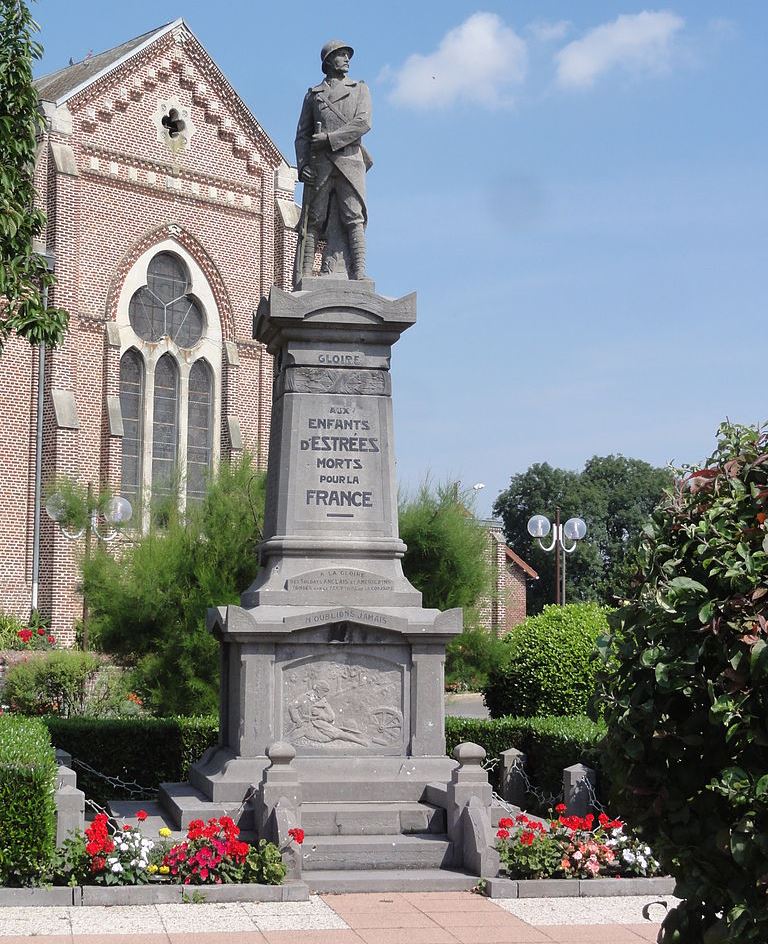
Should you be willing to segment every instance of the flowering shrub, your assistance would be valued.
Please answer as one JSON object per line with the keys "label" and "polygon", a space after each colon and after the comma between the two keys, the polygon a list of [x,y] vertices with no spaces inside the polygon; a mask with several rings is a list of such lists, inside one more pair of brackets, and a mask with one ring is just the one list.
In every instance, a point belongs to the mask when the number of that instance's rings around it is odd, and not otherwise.
{"label": "flowering shrub", "polygon": [[544,878],[560,876],[568,878],[590,879],[595,877],[648,876],[658,874],[660,868],[649,847],[630,833],[626,833],[623,823],[602,813],[596,820],[592,814],[582,817],[565,815],[566,809],[561,803],[555,809],[556,817],[552,817],[548,824],[532,819],[521,813],[514,818],[500,819],[497,835],[497,847],[502,863],[511,876],[517,878]]}
{"label": "flowering shrub", "polygon": [[49,650],[55,646],[56,639],[45,627],[41,625],[36,628],[32,628],[25,626],[18,630],[13,648],[24,650]]}
{"label": "flowering shrub", "polygon": [[211,818],[206,825],[202,820],[194,820],[189,824],[186,840],[172,846],[163,859],[163,864],[169,868],[170,874],[185,884],[218,884],[240,881],[243,865],[249,850],[248,844],[238,840],[239,829],[231,818],[226,816],[219,819]]}
{"label": "flowering shrub", "polygon": [[[109,820],[106,814],[100,812],[85,831],[86,841],[85,853],[90,859],[90,870],[96,883],[110,885],[135,885],[147,883],[151,874],[148,868],[154,843],[142,835],[139,828],[126,824],[121,831],[110,831]],[[143,816],[136,816],[140,821],[147,818],[145,812]]]}

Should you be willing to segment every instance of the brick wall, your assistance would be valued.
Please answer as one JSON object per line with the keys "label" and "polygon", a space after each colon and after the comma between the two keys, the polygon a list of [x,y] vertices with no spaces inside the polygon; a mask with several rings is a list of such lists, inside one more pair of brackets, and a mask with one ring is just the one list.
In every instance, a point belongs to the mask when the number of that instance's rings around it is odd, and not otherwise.
{"label": "brick wall", "polygon": [[[119,295],[126,276],[141,254],[163,240],[173,239],[191,255],[206,277],[219,312],[223,340],[235,345],[235,360],[221,354],[222,399],[215,406],[238,419],[244,446],[266,467],[271,404],[272,358],[252,337],[252,319],[259,302],[275,281],[288,289],[295,236],[281,225],[275,202],[293,200],[289,177],[284,172],[278,189],[275,172],[286,165],[281,155],[202,48],[184,26],[178,26],[102,78],[78,92],[57,111],[41,141],[36,177],[39,202],[49,215],[44,241],[55,257],[57,283],[51,300],[69,311],[72,324],[64,344],[46,358],[43,463],[46,483],[62,476],[119,487],[122,439],[110,431],[105,398],[119,394],[119,347],[109,340],[107,325],[116,321]],[[3,461],[0,471],[0,525],[5,553],[0,561],[0,608],[27,619],[31,595],[37,352],[13,339],[2,356],[6,381],[1,392]],[[83,605],[76,588],[83,541],[70,542],[43,514],[40,607],[59,639],[70,642]],[[183,150],[159,137],[158,120],[169,100],[186,109],[191,137]],[[51,399],[54,389],[73,393],[77,410],[78,428],[59,428]],[[221,422],[220,455],[232,453],[227,423]],[[62,161],[62,147],[75,163]]]}
{"label": "brick wall", "polygon": [[494,587],[491,596],[481,601],[479,608],[481,627],[497,635],[501,635],[515,627],[527,617],[527,579],[536,579],[535,572],[506,546],[501,526],[494,522],[483,522],[488,530],[487,556],[493,572]]}

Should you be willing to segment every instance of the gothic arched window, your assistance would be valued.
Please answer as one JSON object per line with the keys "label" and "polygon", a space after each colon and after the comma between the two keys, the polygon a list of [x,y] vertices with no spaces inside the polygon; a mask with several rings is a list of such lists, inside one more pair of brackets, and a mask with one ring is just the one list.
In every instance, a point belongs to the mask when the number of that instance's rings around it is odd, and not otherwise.
{"label": "gothic arched window", "polygon": [[149,500],[154,496],[178,496],[181,507],[204,496],[209,472],[217,458],[220,421],[216,409],[221,387],[221,332],[214,296],[199,266],[187,252],[168,240],[140,258],[126,279],[118,309],[118,320],[123,354],[120,363],[120,403],[123,420],[123,447],[122,492],[142,509],[133,520],[146,526],[149,522]]}
{"label": "gothic arched window", "polygon": [[138,507],[142,490],[143,448],[142,450],[144,409],[144,362],[138,350],[131,348],[122,356],[120,364],[120,404],[123,422],[122,457],[122,472],[121,491]]}
{"label": "gothic arched window", "polygon": [[189,376],[188,399],[188,427],[186,477],[187,500],[200,500],[205,493],[206,479],[211,466],[212,446],[212,375],[209,367],[205,360],[200,359],[193,364]]}

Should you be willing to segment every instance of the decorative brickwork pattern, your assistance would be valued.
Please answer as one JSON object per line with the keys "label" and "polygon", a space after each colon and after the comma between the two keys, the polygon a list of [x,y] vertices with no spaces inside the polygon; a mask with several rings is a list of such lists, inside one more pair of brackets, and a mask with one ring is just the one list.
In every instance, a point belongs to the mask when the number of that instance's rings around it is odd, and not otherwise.
{"label": "decorative brickwork pattern", "polygon": [[[41,84],[48,121],[40,146],[35,178],[39,202],[49,215],[43,243],[54,254],[57,282],[51,301],[69,310],[72,327],[62,348],[46,354],[43,460],[44,483],[63,477],[120,488],[123,437],[109,421],[108,403],[119,397],[120,342],[117,321],[121,290],[136,261],[155,246],[171,241],[195,260],[211,289],[221,326],[220,391],[215,407],[221,436],[215,453],[228,458],[233,452],[232,430],[263,468],[267,463],[273,370],[271,356],[252,337],[253,314],[273,283],[289,289],[296,234],[277,211],[277,201],[292,205],[294,177],[284,158],[185,24],[179,21],[128,47],[130,51],[78,85],[81,64]],[[26,619],[31,606],[37,369],[37,351],[14,339],[2,356],[6,380],[1,391],[3,462],[0,472],[0,492],[4,554],[0,563],[0,608]],[[42,514],[39,607],[58,639],[71,644],[83,604],[77,588],[83,540],[71,542]],[[59,428],[53,406],[53,391],[67,391],[74,396],[78,428]],[[185,113],[189,133],[175,140],[165,133],[161,119],[170,102]]]}

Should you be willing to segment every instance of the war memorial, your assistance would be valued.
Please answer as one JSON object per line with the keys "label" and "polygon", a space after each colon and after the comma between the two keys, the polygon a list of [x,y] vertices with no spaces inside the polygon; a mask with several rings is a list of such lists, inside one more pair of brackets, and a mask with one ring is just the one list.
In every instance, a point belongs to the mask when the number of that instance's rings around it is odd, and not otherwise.
{"label": "war memorial", "polygon": [[276,359],[265,521],[258,576],[236,605],[210,609],[208,625],[220,642],[220,743],[192,767],[189,784],[163,784],[160,801],[178,829],[194,818],[237,813],[243,830],[282,843],[291,827],[304,828],[308,841],[292,853],[291,874],[318,890],[404,888],[419,872],[423,888],[470,887],[479,875],[495,875],[499,864],[491,824],[491,791],[478,745],[460,745],[453,760],[445,753],[443,676],[446,643],[462,629],[462,611],[423,609],[420,594],[405,578],[400,564],[406,547],[398,537],[391,371],[392,347],[416,321],[416,295],[392,298],[377,293],[365,267],[365,176],[372,162],[361,140],[372,124],[368,86],[347,76],[353,49],[341,42],[330,42],[321,51],[324,80],[309,89],[303,104],[296,137],[297,164],[304,192],[293,292],[274,287],[258,309],[253,333]]}

